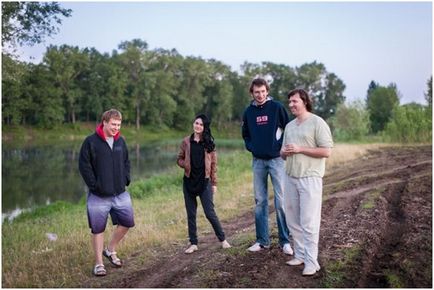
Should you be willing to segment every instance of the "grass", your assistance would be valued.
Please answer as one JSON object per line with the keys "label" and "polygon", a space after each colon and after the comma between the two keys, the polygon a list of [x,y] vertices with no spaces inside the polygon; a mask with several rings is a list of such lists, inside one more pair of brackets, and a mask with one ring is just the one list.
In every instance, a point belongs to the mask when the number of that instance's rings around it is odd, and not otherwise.
{"label": "grass", "polygon": [[336,166],[341,166],[345,162],[353,160],[362,156],[366,154],[371,150],[376,150],[383,147],[396,146],[396,144],[377,143],[367,144],[357,144],[343,143],[335,144],[330,157],[327,159],[326,164],[327,168],[330,169]]}
{"label": "grass", "polygon": [[400,277],[401,276],[403,276],[399,273],[400,272],[396,273],[393,271],[388,269],[388,270],[385,271],[385,276],[388,284],[390,288],[404,288],[405,286],[405,284]]}
{"label": "grass", "polygon": [[375,207],[376,202],[384,190],[384,188],[380,188],[366,193],[364,200],[362,201],[361,208],[365,210],[371,209]]}
{"label": "grass", "polygon": [[[60,203],[28,213],[23,214],[11,223],[4,223],[2,229],[2,245],[3,287],[80,287],[80,282],[90,279],[93,256],[90,244],[90,232],[88,228],[84,201],[77,205]],[[157,176],[132,184],[129,189],[133,197],[136,225],[127,235],[117,250],[123,258],[141,251],[146,262],[153,257],[152,249],[159,247],[169,247],[172,242],[187,243],[187,225],[181,186],[182,170],[175,168],[165,176]],[[240,212],[248,210],[253,201],[250,195],[251,187],[250,156],[247,152],[222,155],[220,159],[219,172],[220,183],[214,200],[220,219],[232,219]],[[203,215],[202,210],[198,208],[198,231],[212,231],[211,227]],[[55,233],[59,238],[55,241],[49,241],[45,233]],[[112,232],[112,228],[109,222],[105,235],[107,243]]]}
{"label": "grass", "polygon": [[[12,222],[5,222],[2,226],[2,287],[11,288],[43,287],[48,288],[67,287],[74,288],[91,279],[91,273],[93,262],[93,255],[90,242],[90,233],[87,223],[85,201],[83,200],[78,204],[59,203],[21,215]],[[174,244],[187,244],[187,223],[181,186],[182,170],[175,166],[167,174],[154,176],[146,180],[134,182],[129,188],[133,198],[136,225],[120,244],[117,250],[122,258],[134,257],[129,266],[141,269],[145,264],[159,258],[155,251],[172,248]],[[220,220],[231,220],[243,213],[253,209],[252,189],[251,158],[250,153],[243,151],[219,154],[219,178],[218,193],[213,198]],[[355,157],[369,149],[378,147],[370,145],[345,145],[337,144],[327,166],[337,165]],[[198,224],[199,234],[212,231],[211,226],[204,216],[201,208],[198,208]],[[246,232],[237,237],[233,243],[236,249],[237,245],[246,244],[252,240],[252,233]],[[106,230],[105,238],[107,243],[114,227],[109,223]],[[59,238],[55,241],[49,241],[45,233],[55,233]],[[340,158],[341,153],[346,158]]]}
{"label": "grass", "polygon": [[348,269],[360,256],[361,251],[359,245],[354,245],[354,246],[343,251],[344,256],[341,260],[337,260],[333,262],[328,263],[325,269],[325,275],[322,279],[321,283],[323,288],[339,288],[344,286],[343,284],[346,278],[346,273]]}

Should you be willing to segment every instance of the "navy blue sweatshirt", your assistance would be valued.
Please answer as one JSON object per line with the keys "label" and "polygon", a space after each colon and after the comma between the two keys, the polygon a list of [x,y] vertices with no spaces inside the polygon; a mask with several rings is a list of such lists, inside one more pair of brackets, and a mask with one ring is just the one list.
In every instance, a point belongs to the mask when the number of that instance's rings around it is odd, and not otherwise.
{"label": "navy blue sweatshirt", "polygon": [[[254,157],[268,160],[274,158],[279,157],[283,139],[283,130],[289,121],[289,117],[287,111],[280,102],[275,101],[270,98],[263,105],[257,106],[255,100],[245,109],[243,117],[242,132],[242,136],[244,140],[246,149],[251,152]],[[276,137],[276,132],[279,127],[282,131],[282,133],[278,140]]]}
{"label": "navy blue sweatshirt", "polygon": [[79,163],[79,171],[83,178],[91,193],[101,196],[111,196],[123,193],[130,182],[130,165],[127,147],[124,139],[117,134],[114,138],[113,148],[112,150],[107,142],[106,142],[102,128],[102,123],[97,128],[96,132],[85,139],[80,150]]}

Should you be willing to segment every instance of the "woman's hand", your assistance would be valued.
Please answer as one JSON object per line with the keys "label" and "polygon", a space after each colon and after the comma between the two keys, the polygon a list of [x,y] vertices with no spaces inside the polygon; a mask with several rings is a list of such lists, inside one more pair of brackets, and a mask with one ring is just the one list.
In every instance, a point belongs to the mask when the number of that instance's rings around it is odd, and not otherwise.
{"label": "woman's hand", "polygon": [[217,193],[217,186],[212,186],[212,192],[213,194]]}

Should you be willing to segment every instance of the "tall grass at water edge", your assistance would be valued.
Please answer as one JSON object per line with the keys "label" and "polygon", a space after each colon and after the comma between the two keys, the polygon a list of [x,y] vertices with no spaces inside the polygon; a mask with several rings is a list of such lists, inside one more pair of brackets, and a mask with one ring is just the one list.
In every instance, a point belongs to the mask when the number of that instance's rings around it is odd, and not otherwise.
{"label": "tall grass at water edge", "polygon": [[[83,281],[90,280],[93,263],[93,255],[90,242],[90,233],[87,223],[85,200],[75,205],[60,202],[29,213],[25,213],[12,222],[5,222],[2,226],[2,287],[79,287]],[[132,195],[136,226],[130,230],[117,249],[121,258],[135,257],[146,263],[153,259],[155,250],[188,243],[186,217],[182,192],[182,170],[174,166],[169,173],[134,182],[128,189]],[[218,192],[214,198],[216,210],[221,220],[230,220],[243,213],[252,210],[254,203],[252,193],[251,155],[244,151],[220,154],[218,172],[219,179]],[[353,145],[337,144],[332,153],[327,166],[332,167],[349,160],[360,157],[369,149],[375,149],[384,145]],[[201,208],[198,208],[198,227],[199,235],[213,231],[206,219]],[[105,237],[107,243],[114,227],[108,222]],[[54,242],[47,239],[46,233],[55,233],[58,238]]]}

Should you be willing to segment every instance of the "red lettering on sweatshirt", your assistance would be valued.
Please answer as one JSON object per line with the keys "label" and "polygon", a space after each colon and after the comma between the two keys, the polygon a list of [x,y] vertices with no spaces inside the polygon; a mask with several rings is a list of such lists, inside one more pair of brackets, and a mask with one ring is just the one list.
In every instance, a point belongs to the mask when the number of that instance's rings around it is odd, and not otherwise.
{"label": "red lettering on sweatshirt", "polygon": [[266,115],[262,116],[257,116],[256,119],[257,125],[264,125],[268,123],[268,116]]}

